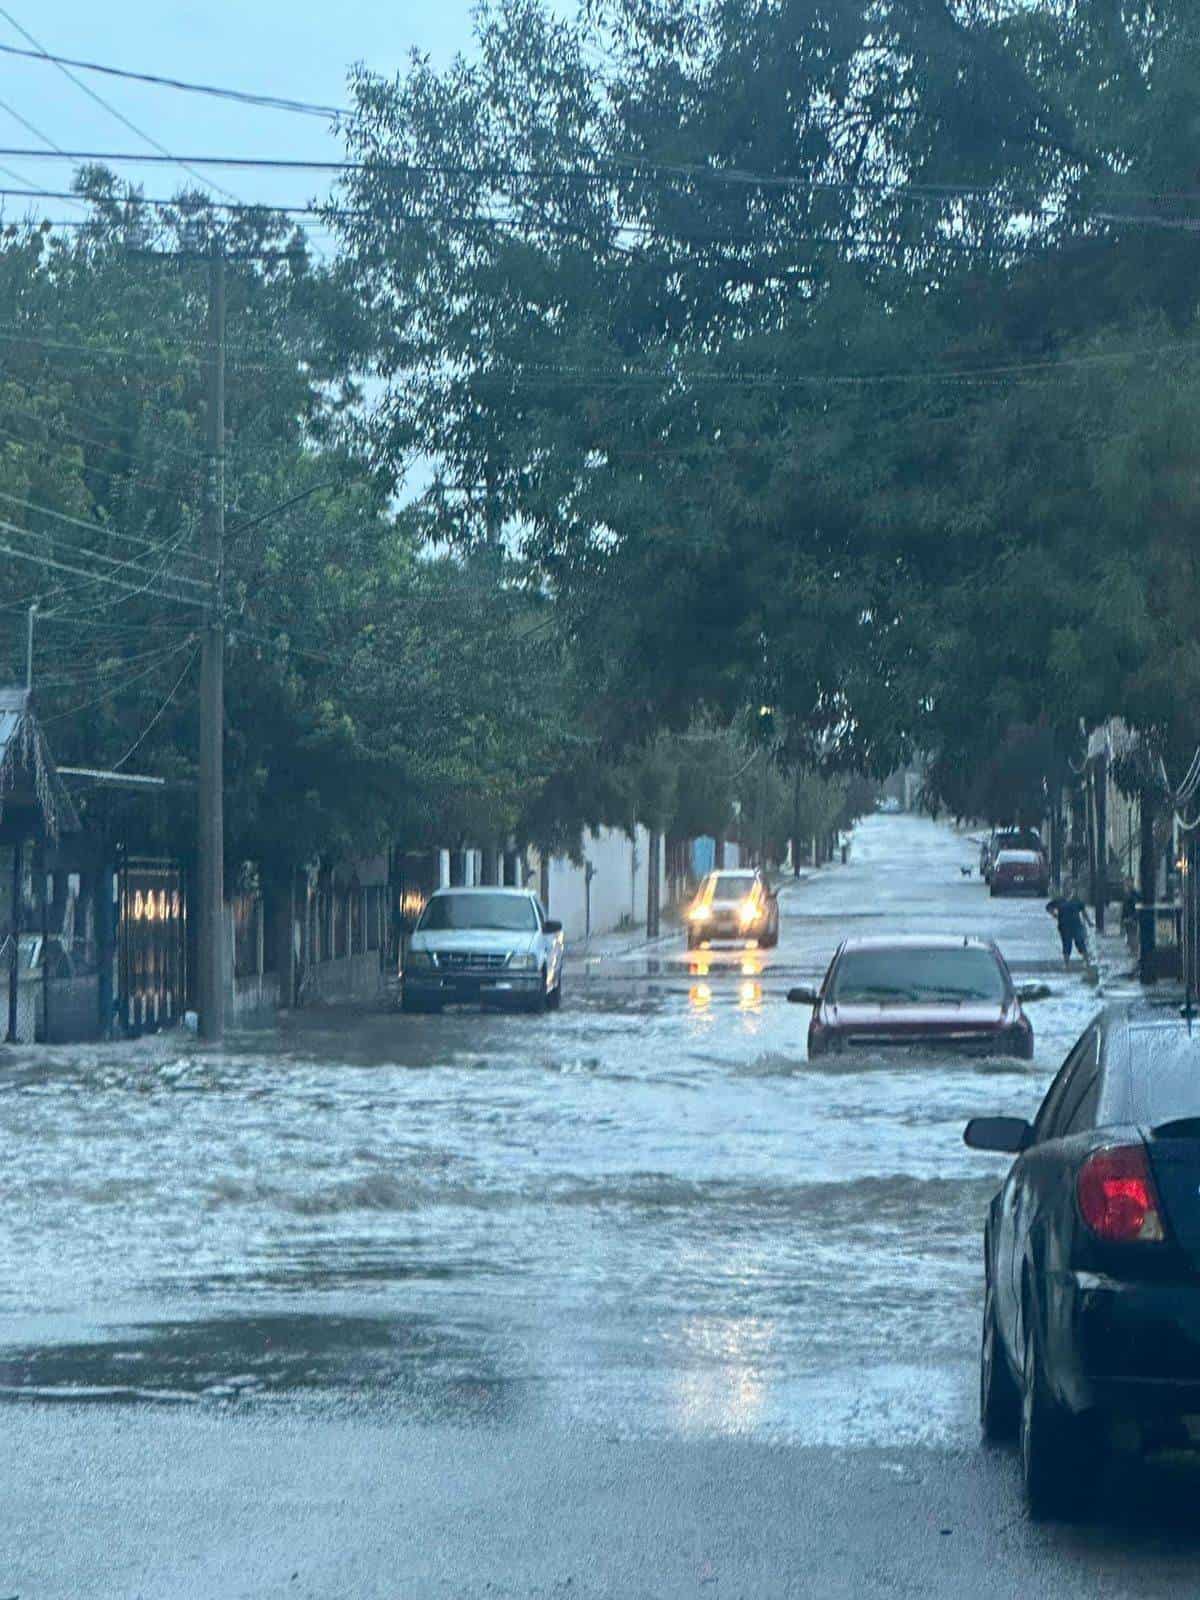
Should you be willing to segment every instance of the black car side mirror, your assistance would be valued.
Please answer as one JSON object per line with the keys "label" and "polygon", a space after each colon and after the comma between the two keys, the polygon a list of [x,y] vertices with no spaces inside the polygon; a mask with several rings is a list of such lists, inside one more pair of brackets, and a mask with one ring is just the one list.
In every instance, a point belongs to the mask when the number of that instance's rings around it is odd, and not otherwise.
{"label": "black car side mirror", "polygon": [[1033,1129],[1028,1121],[1013,1117],[993,1116],[972,1118],[966,1126],[963,1136],[966,1145],[974,1149],[1001,1153],[1018,1154],[1027,1148],[1032,1140]]}
{"label": "black car side mirror", "polygon": [[797,986],[788,990],[787,999],[789,1003],[816,1005],[819,998],[817,991],[807,987]]}
{"label": "black car side mirror", "polygon": [[557,934],[563,931],[562,921],[549,919],[544,922],[542,931],[546,934]]}

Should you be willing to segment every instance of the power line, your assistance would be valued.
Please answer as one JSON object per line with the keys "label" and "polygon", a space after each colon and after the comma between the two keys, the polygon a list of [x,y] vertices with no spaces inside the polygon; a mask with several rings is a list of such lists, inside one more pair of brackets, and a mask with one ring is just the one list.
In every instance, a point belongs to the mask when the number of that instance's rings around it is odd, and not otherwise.
{"label": "power line", "polygon": [[[4,111],[47,147],[52,153],[61,154],[61,147],[39,128],[7,102],[0,99],[0,110]],[[15,172],[6,166],[3,170],[23,184],[30,185],[31,181],[23,174]],[[76,196],[71,196],[68,202],[78,209],[83,209],[82,203]]]}
{"label": "power line", "polygon": [[189,636],[169,650],[162,658],[128,678],[109,686],[99,694],[81,703],[40,719],[45,724],[57,721],[99,704],[125,691],[135,683],[145,679],[193,642],[193,636]]}
{"label": "power line", "polygon": [[[798,192],[874,194],[886,199],[914,199],[942,203],[948,200],[980,200],[1008,211],[1033,207],[1053,213],[1087,215],[1071,205],[1031,191],[1001,192],[1000,187],[950,183],[899,183],[883,180],[823,178],[761,172],[743,168],[672,162],[621,154],[585,167],[523,167],[502,163],[488,165],[464,163],[399,162],[382,159],[355,160],[191,154],[185,159],[194,165],[236,169],[311,172],[411,180],[452,178],[482,181],[562,183],[598,188],[629,181],[675,188],[682,182],[726,187]],[[105,151],[66,151],[54,145],[50,149],[0,148],[0,157],[46,160],[55,158],[98,164],[180,164],[183,158],[166,153],[159,155]],[[1196,196],[1155,190],[1096,190],[1096,199],[1124,202],[1144,200],[1156,202],[1194,200]]]}
{"label": "power line", "polygon": [[[0,554],[18,560],[29,562],[85,579],[90,583],[110,583],[122,589],[124,598],[132,598],[143,593],[148,593],[159,599],[180,604],[188,604],[207,610],[208,601],[165,592],[150,587],[132,588],[112,574],[93,572],[63,562],[41,553],[18,549],[0,544]],[[0,517],[0,530],[11,536],[30,536],[29,531]]]}
{"label": "power line", "polygon": [[0,44],[0,52],[16,56],[45,61],[61,67],[68,67],[159,87],[214,97],[243,104],[341,121],[348,119],[354,114],[347,109],[267,94],[196,83],[162,75],[140,72],[9,45]]}
{"label": "power line", "polygon": [[111,765],[111,770],[116,771],[134,754],[173,702],[196,661],[199,653],[198,645],[185,664],[182,672],[164,700],[132,746]]}
{"label": "power line", "polygon": [[[135,535],[126,535],[121,530],[93,520],[84,519],[47,507],[0,490],[0,499],[27,510],[84,530],[90,534],[108,534],[115,538],[126,539],[135,544],[149,546],[145,554],[160,555],[179,535],[159,541],[148,540]],[[89,550],[80,550],[78,554],[87,554],[127,569],[141,555],[122,560]],[[181,575],[175,580],[205,590],[208,586],[204,580]],[[207,565],[205,558],[191,551],[197,561]],[[25,530],[33,534],[37,530]]]}
{"label": "power line", "polygon": [[[76,440],[123,455],[132,460],[137,459],[137,453],[119,445],[62,425],[61,413],[73,414],[103,424],[106,419],[93,409],[78,405],[13,373],[0,374],[0,409],[9,410],[39,421]],[[157,437],[153,440],[155,452],[174,455],[196,467],[203,465],[199,447],[188,448]],[[3,386],[12,384],[18,386],[28,397],[40,399],[53,410],[49,412],[36,407],[19,405],[3,392]],[[138,423],[142,423],[143,413],[139,412]]]}
{"label": "power line", "polygon": [[[107,447],[67,429],[47,430],[50,436],[43,440],[31,439],[28,435],[0,425],[0,435],[33,449],[61,449],[69,445],[84,445],[117,450],[115,446]],[[162,479],[148,479],[128,468],[115,468],[102,466],[94,462],[84,462],[79,469],[85,473],[97,473],[112,482],[132,484],[154,493],[161,493],[165,486]],[[129,451],[118,451],[131,460],[135,459]],[[61,433],[63,437],[59,439],[52,437],[53,432]],[[192,469],[197,476],[201,469],[198,465]]]}
{"label": "power line", "polygon": [[201,182],[236,201],[238,196],[212,179],[207,179],[186,161],[175,158],[161,142],[146,132],[78,77],[61,61],[56,62],[45,48],[7,9],[0,5],[0,15],[31,44],[39,55],[52,64],[81,91],[162,157],[179,166]]}

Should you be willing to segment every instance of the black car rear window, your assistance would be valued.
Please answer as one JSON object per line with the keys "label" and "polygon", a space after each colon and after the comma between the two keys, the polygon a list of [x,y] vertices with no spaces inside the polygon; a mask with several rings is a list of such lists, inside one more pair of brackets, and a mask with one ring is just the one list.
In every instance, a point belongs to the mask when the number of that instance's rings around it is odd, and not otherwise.
{"label": "black car rear window", "polygon": [[1184,1025],[1133,1025],[1129,1031],[1131,1080],[1134,1120],[1148,1127],[1156,1127],[1169,1122],[1200,1116],[1200,1030],[1190,1035]]}
{"label": "black car rear window", "polygon": [[1007,993],[1003,972],[993,952],[976,947],[921,949],[887,948],[846,951],[837,964],[829,997],[840,1002],[927,1002],[1002,1001]]}

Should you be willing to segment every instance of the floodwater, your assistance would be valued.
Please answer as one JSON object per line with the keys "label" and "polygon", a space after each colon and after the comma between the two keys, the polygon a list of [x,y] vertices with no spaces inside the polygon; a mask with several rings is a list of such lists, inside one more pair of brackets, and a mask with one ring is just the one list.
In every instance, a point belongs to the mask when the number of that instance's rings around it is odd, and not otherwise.
{"label": "floodwater", "polygon": [[[0,1396],[25,1404],[84,1398],[210,1407],[336,1407],[481,1425],[590,1422],[614,1435],[735,1434],[798,1442],[941,1442],[972,1439],[982,1219],[1004,1163],[966,1150],[961,1126],[975,1112],[1031,1114],[1057,1064],[1101,1001],[1079,972],[1062,973],[1053,924],[1037,901],[992,901],[974,874],[977,846],[927,819],[881,815],[858,827],[850,857],[786,891],[778,951],[685,953],[679,935],[639,953],[612,941],[571,958],[562,1013],[541,1018],[460,1012],[430,1018],[342,1011],[301,1015],[212,1052],[179,1035],[120,1045],[11,1053],[0,1064],[0,1126],[6,1169],[0,1196]],[[898,930],[992,933],[1025,981],[1044,976],[1055,993],[1030,1007],[1038,1042],[1033,1063],[901,1056],[806,1062],[807,1009],[785,1003],[789,983],[816,980],[843,933]]]}

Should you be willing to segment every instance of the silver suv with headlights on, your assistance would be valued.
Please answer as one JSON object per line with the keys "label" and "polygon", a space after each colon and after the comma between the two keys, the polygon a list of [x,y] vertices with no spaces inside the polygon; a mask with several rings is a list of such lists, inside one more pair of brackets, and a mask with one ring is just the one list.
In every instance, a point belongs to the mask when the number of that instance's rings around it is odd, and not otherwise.
{"label": "silver suv with headlights on", "polygon": [[441,888],[426,903],[411,937],[403,970],[402,1009],[411,1012],[440,1011],[444,1005],[475,1002],[517,1006],[536,1011],[558,1008],[562,997],[564,940],[561,923],[548,919],[538,897],[523,888]]}

